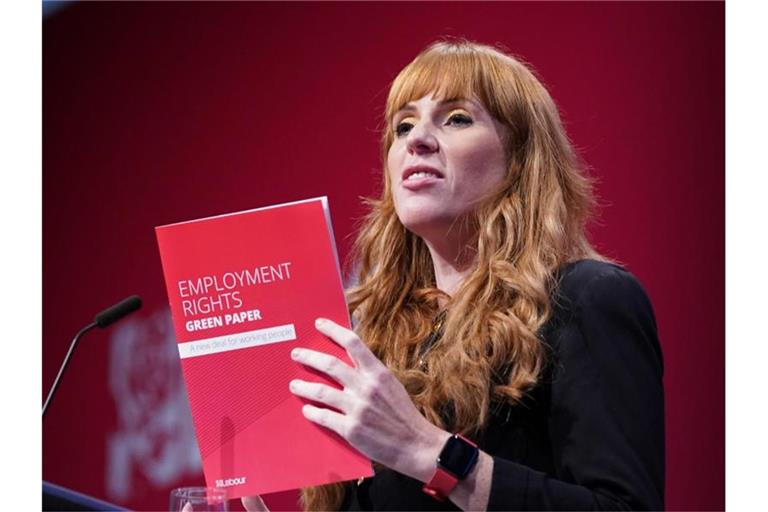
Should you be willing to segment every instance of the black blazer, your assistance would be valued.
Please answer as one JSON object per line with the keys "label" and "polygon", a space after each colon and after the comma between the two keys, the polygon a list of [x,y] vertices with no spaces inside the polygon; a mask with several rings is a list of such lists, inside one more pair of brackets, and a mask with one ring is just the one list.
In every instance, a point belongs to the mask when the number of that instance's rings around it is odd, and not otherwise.
{"label": "black blazer", "polygon": [[[563,267],[558,274],[560,280],[551,318],[542,330],[542,338],[552,349],[552,358],[544,377],[523,405],[496,407],[486,429],[473,440],[495,459],[488,510],[622,510],[639,509],[662,510],[664,505],[664,409],[662,379],[663,363],[653,311],[646,294],[634,276],[616,265],[583,259]],[[422,483],[388,469],[382,469],[361,484],[348,481],[342,510],[458,510],[452,502],[439,503],[422,492]]]}

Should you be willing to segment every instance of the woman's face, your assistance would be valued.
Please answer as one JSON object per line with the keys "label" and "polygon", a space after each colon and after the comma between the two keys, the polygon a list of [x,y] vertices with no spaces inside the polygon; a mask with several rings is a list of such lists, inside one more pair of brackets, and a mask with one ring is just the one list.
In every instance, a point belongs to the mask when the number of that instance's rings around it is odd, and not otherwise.
{"label": "woman's face", "polygon": [[395,138],[388,152],[387,166],[396,212],[404,226],[419,236],[440,236],[446,234],[456,220],[472,210],[475,204],[501,184],[507,172],[507,164],[503,142],[505,127],[496,121],[480,103],[474,99],[438,100],[429,95],[410,103],[395,114],[392,121]]}

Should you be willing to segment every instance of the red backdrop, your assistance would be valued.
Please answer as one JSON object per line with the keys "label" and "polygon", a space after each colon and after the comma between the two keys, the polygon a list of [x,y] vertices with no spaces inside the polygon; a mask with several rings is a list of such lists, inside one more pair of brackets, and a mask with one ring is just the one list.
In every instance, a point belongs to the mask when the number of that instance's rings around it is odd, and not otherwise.
{"label": "red backdrop", "polygon": [[[44,22],[43,61],[43,278],[43,390],[48,391],[73,334],[102,308],[134,292],[144,297],[145,308],[108,331],[90,332],[77,351],[43,428],[43,478],[136,509],[164,509],[169,488],[202,482],[169,329],[166,299],[153,229],[155,225],[328,194],[341,258],[347,255],[356,220],[363,212],[358,196],[375,194],[379,187],[378,128],[389,81],[424,46],[443,34],[502,44],[534,65],[559,105],[571,137],[596,178],[603,209],[591,232],[598,248],[621,261],[642,280],[655,306],[665,359],[667,450],[667,508],[683,510],[724,509],[724,4],[719,2],[543,3],[121,3],[84,2],[66,6]],[[291,506],[293,494],[271,499],[275,507]]]}

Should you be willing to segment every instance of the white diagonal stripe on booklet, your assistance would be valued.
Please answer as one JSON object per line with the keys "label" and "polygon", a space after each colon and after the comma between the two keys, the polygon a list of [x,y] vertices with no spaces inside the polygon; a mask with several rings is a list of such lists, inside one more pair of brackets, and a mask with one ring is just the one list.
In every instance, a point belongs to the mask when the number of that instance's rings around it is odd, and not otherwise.
{"label": "white diagonal stripe on booklet", "polygon": [[296,336],[294,324],[287,324],[278,326],[250,331],[177,344],[181,359],[201,356],[281,342],[295,340]]}

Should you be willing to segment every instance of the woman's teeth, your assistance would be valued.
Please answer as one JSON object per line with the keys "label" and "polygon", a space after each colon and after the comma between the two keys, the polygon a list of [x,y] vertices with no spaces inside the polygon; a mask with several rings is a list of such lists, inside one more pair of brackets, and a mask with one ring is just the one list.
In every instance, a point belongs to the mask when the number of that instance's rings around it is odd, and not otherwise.
{"label": "woman's teeth", "polygon": [[438,177],[435,174],[427,172],[416,172],[406,177],[406,181],[412,180],[420,178],[431,177]]}

